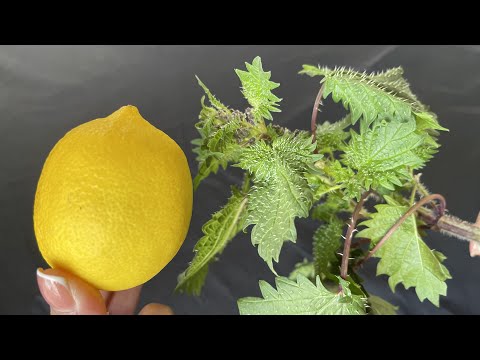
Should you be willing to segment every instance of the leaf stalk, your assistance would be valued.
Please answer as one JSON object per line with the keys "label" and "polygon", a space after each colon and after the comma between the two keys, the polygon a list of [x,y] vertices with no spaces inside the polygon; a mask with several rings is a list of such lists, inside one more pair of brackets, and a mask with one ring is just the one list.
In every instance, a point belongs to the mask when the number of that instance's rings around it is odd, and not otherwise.
{"label": "leaf stalk", "polygon": [[348,274],[348,265],[352,239],[353,235],[360,213],[367,198],[370,195],[371,191],[365,191],[362,195],[359,201],[356,205],[352,214],[345,238],[344,249],[342,255],[341,269],[340,274],[343,279],[346,279]]}

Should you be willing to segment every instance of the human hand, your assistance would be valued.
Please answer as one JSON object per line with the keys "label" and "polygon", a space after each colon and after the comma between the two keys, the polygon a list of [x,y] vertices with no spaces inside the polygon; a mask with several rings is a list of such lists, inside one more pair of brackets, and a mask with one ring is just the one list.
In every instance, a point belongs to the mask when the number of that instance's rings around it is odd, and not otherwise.
{"label": "human hand", "polygon": [[[477,242],[471,241],[469,245],[469,249],[470,255],[471,257],[480,256],[480,244]],[[478,227],[480,227],[480,214],[479,212],[475,225]]]}
{"label": "human hand", "polygon": [[[58,269],[48,269],[44,270],[39,268],[37,271],[37,280],[40,291],[44,299],[50,306],[51,315],[133,315],[138,302],[142,286],[138,286],[134,288],[122,291],[114,292],[110,292],[96,289],[81,279],[65,271]],[[173,315],[172,309],[165,305],[152,303],[145,306],[139,313],[139,315]]]}

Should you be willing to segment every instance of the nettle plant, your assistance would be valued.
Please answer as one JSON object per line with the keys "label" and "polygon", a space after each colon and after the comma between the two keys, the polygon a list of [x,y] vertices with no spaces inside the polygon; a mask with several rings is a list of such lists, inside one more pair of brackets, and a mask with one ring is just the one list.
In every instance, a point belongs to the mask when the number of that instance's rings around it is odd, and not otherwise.
{"label": "nettle plant", "polygon": [[[179,277],[177,291],[199,295],[211,264],[234,237],[251,226],[251,242],[276,277],[275,288],[264,281],[259,281],[262,298],[248,297],[237,300],[240,314],[395,314],[396,307],[366,291],[356,271],[371,257],[378,257],[377,275],[386,274],[392,292],[400,282],[407,288],[414,287],[419,298],[439,306],[439,297],[447,293],[446,281],[452,277],[443,263],[446,257],[440,252],[430,249],[422,239],[428,230],[435,230],[471,242],[470,250],[473,254],[480,239],[480,227],[447,214],[444,196],[430,193],[422,183],[419,172],[438,150],[438,136],[445,128],[440,125],[435,114],[413,94],[399,67],[378,73],[367,74],[344,68],[333,69],[304,65],[300,73],[321,78],[321,87],[314,105],[311,122],[311,131],[291,130],[272,124],[272,112],[278,112],[281,99],[271,92],[280,84],[270,81],[271,73],[263,71],[261,59],[257,56],[251,64],[246,63],[246,70],[235,70],[241,82],[243,95],[251,106],[244,111],[234,110],[221,103],[197,77],[210,104],[202,96],[199,122],[195,125],[201,137],[193,141],[199,166],[194,182],[195,190],[206,177],[229,165],[246,170],[242,186],[232,186],[232,194],[225,205],[202,227],[204,235],[195,246],[195,256],[187,269]],[[320,223],[313,236],[313,260],[298,263],[288,277],[278,276],[274,268],[285,241],[296,241],[295,219],[310,217]],[[336,122],[324,122],[317,127],[318,108],[329,95],[336,102],[341,102],[348,113],[344,118]]]}

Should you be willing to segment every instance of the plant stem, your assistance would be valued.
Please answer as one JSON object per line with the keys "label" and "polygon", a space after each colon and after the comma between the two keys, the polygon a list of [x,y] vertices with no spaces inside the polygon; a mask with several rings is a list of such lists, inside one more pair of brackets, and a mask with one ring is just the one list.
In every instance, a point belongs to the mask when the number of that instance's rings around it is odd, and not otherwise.
{"label": "plant stem", "polygon": [[438,219],[437,223],[432,227],[432,230],[436,230],[442,233],[456,238],[461,240],[470,241],[474,241],[480,244],[480,227],[477,225],[460,219],[454,216],[450,215],[444,215]]}
{"label": "plant stem", "polygon": [[356,205],[353,212],[352,216],[350,220],[345,238],[344,250],[343,250],[340,274],[343,279],[346,279],[348,272],[348,266],[352,239],[358,218],[364,203],[371,191],[367,191],[362,194],[360,201]]}
{"label": "plant stem", "polygon": [[436,216],[434,212],[425,208],[420,208],[418,211],[419,217],[428,225],[431,230],[438,231],[446,235],[462,240],[480,243],[480,227],[479,229],[480,221],[480,212],[477,219],[477,223],[470,223],[452,215],[444,215],[440,217]]}
{"label": "plant stem", "polygon": [[322,100],[325,83],[320,87],[320,89],[318,93],[313,107],[311,121],[311,132],[313,137],[312,142],[316,142],[316,135],[317,123],[316,121],[319,110],[319,106],[321,105],[321,100]]}
{"label": "plant stem", "polygon": [[412,206],[414,204],[417,191],[417,183],[415,183],[411,194],[410,201],[410,206]]}
{"label": "plant stem", "polygon": [[377,252],[384,244],[394,233],[403,223],[407,218],[424,205],[434,200],[440,200],[440,218],[444,217],[444,213],[446,206],[446,200],[442,195],[438,194],[433,194],[423,198],[410,208],[388,231],[372,250],[366,255],[364,259],[359,262],[358,266],[360,266]]}
{"label": "plant stem", "polygon": [[425,186],[419,179],[421,174],[417,174],[419,175],[417,179],[416,183],[419,193],[420,193],[424,196],[426,196],[430,195],[430,193]]}

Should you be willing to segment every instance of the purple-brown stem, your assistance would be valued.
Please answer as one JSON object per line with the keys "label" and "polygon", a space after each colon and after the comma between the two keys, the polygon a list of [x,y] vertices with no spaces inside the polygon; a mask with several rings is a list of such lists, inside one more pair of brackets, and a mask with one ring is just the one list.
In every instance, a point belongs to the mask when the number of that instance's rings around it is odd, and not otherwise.
{"label": "purple-brown stem", "polygon": [[311,121],[311,132],[313,137],[312,142],[316,141],[317,117],[319,111],[319,107],[321,104],[321,100],[322,100],[325,83],[320,87],[320,89],[318,93],[313,107]]}
{"label": "purple-brown stem", "polygon": [[460,219],[454,216],[450,215],[445,215],[440,217],[436,223],[432,228],[432,230],[440,231],[442,233],[454,237],[458,239],[464,240],[476,243],[480,245],[480,223],[477,218],[477,223],[471,223]]}
{"label": "purple-brown stem", "polygon": [[394,233],[403,223],[406,219],[424,205],[434,200],[438,200],[440,202],[439,207],[439,211],[438,218],[442,218],[444,214],[446,207],[446,200],[442,195],[438,194],[432,194],[421,199],[406,212],[388,231],[372,250],[366,255],[364,259],[359,262],[358,266],[360,266],[377,252],[384,244]]}
{"label": "purple-brown stem", "polygon": [[367,191],[362,194],[360,201],[356,205],[353,212],[352,216],[350,220],[345,238],[344,250],[343,250],[340,274],[343,279],[346,279],[348,272],[348,267],[351,245],[353,235],[359,215],[363,207],[365,201],[370,193],[370,191]]}

